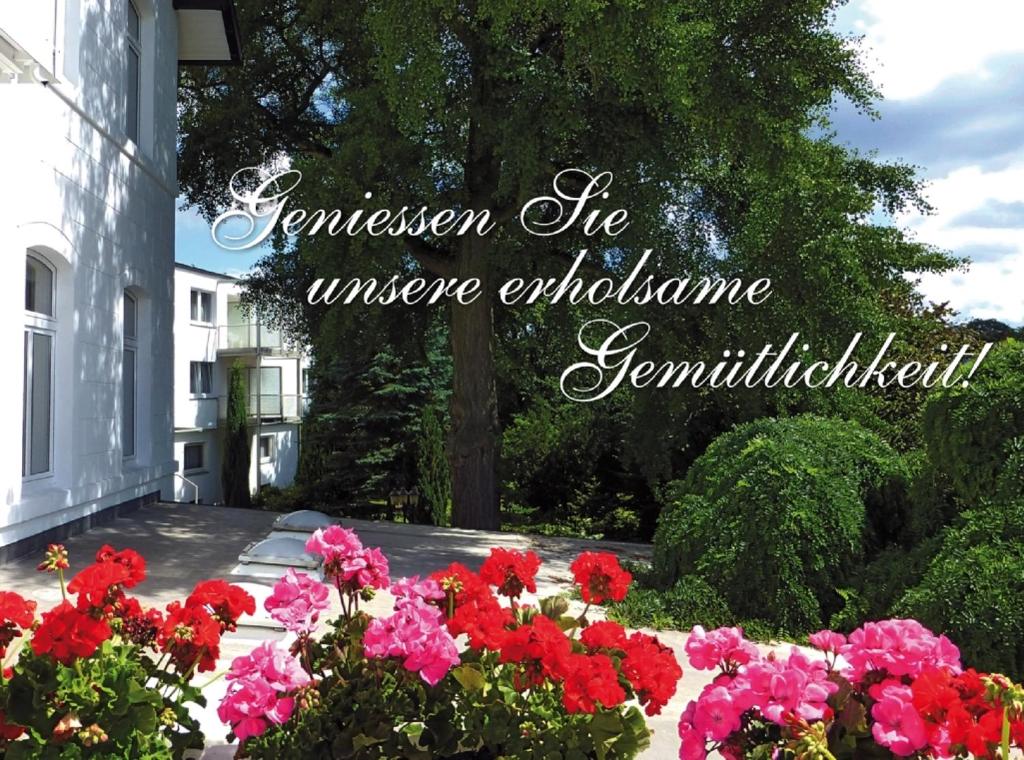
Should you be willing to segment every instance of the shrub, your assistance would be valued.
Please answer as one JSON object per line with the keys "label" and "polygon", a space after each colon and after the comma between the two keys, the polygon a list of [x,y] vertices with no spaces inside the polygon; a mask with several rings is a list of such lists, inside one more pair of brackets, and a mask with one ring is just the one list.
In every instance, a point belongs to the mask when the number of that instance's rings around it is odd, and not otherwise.
{"label": "shrub", "polygon": [[716,439],[691,468],[685,480],[671,484],[655,538],[654,570],[660,583],[667,588],[684,575],[699,575],[718,591],[738,618],[757,618],[791,631],[818,628],[841,604],[835,588],[844,586],[863,561],[865,549],[885,542],[887,526],[905,512],[906,467],[900,457],[876,435],[851,422],[806,415],[787,419],[765,419],[742,425]]}
{"label": "shrub", "polygon": [[1024,673],[1024,513],[1024,499],[989,505],[963,513],[961,523],[946,532],[941,549],[930,564],[921,582],[903,596],[894,609],[895,614],[915,616],[928,626],[945,632],[957,639],[966,660],[982,668],[999,670],[1018,676]]}
{"label": "shrub", "polygon": [[634,586],[622,601],[609,606],[607,614],[609,618],[633,628],[648,627],[658,629],[671,629],[684,630],[700,624],[711,628],[734,623],[731,612],[720,594],[701,578],[696,576],[685,576],[667,591]]}
{"label": "shrub", "polygon": [[417,484],[422,494],[424,506],[429,513],[432,524],[439,526],[447,525],[449,521],[451,494],[451,481],[449,464],[446,453],[445,434],[442,424],[443,417],[439,411],[429,405],[424,408],[421,418],[420,431],[417,446],[417,467],[418,479]]}
{"label": "shrub", "polygon": [[1024,434],[1024,344],[1015,340],[1008,340],[994,348],[966,387],[942,388],[930,395],[923,411],[923,434],[929,457],[936,468],[948,474],[958,495],[969,503],[976,503],[994,492],[999,474],[1010,453],[1008,447],[1013,439]]}
{"label": "shrub", "polygon": [[225,428],[223,444],[224,448],[221,481],[224,501],[228,506],[243,508],[251,506],[251,493],[249,484],[251,439],[248,423],[247,397],[243,376],[243,366],[236,361],[230,371]]}

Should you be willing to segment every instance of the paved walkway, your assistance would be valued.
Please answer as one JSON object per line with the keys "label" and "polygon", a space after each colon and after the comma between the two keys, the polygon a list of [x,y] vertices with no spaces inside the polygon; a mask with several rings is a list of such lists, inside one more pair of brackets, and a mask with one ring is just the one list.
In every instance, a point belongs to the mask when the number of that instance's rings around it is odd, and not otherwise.
{"label": "paved walkway", "polygon": [[[266,536],[277,513],[190,505],[157,504],[67,541],[73,570],[85,566],[102,544],[138,550],[147,560],[147,580],[133,591],[145,604],[158,605],[186,596],[200,579],[217,578],[241,580],[230,574],[245,546]],[[616,552],[622,559],[646,559],[650,553],[649,545],[589,541],[351,520],[341,522],[357,531],[365,546],[380,546],[389,559],[392,578],[417,574],[423,576],[456,560],[476,569],[494,545],[533,550],[544,560],[538,579],[539,597],[568,589],[573,578],[568,566],[580,551],[591,549]],[[675,725],[686,701],[694,697],[708,680],[704,674],[691,670],[681,652],[686,635],[676,632],[658,632],[659,638],[676,652],[685,673],[676,696],[660,716],[647,720],[654,732],[651,749],[642,756],[648,760],[671,760],[678,756],[678,741]],[[35,571],[38,557],[30,557],[0,568],[0,588],[13,590],[39,600],[44,609],[57,602],[60,595],[53,576]],[[225,760],[233,756],[233,749],[224,745],[225,730],[213,713],[224,688],[223,678],[208,691],[210,707],[200,716],[210,745],[203,760]],[[223,655],[226,661],[251,647],[252,639],[239,638],[225,642]],[[371,612],[389,613],[392,600],[384,593],[374,600]]]}

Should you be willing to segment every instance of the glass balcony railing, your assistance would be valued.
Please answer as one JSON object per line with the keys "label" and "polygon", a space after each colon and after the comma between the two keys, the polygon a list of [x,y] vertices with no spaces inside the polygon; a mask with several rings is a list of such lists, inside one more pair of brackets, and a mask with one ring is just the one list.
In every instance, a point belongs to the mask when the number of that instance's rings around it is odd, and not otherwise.
{"label": "glass balcony railing", "polygon": [[[263,421],[300,419],[308,412],[310,400],[308,396],[292,394],[249,394],[247,401],[247,412],[250,419],[255,419],[258,414]],[[206,397],[189,399],[186,404],[176,409],[175,426],[180,429],[214,429],[227,417],[227,396],[208,396]]]}
{"label": "glass balcony railing", "polygon": [[218,325],[218,349],[223,350],[265,349],[269,350],[282,349],[286,347],[283,341],[280,331],[271,329],[252,323],[224,325]]}

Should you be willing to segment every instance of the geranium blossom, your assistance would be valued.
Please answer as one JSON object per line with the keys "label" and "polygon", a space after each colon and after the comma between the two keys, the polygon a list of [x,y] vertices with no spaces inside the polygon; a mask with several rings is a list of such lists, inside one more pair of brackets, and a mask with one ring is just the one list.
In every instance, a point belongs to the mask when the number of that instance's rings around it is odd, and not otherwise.
{"label": "geranium blossom", "polygon": [[525,589],[531,593],[536,592],[535,577],[541,563],[539,557],[532,551],[523,552],[498,547],[491,549],[489,557],[484,561],[480,571],[480,578],[490,585],[496,587],[499,594],[514,599],[518,598]]}
{"label": "geranium blossom", "polygon": [[729,669],[746,664],[759,655],[756,646],[744,639],[742,629],[735,627],[722,627],[709,632],[698,625],[693,627],[685,645],[690,664],[695,668],[701,670],[712,670],[719,667]]}
{"label": "geranium blossom", "polygon": [[343,562],[355,556],[362,551],[363,546],[355,532],[337,525],[332,525],[325,528],[317,529],[306,542],[305,547],[307,552],[320,556],[324,561],[325,575],[332,577],[338,573]]}
{"label": "geranium blossom", "polygon": [[368,588],[385,589],[390,585],[388,560],[378,547],[363,549],[353,555],[341,560],[339,575],[343,581],[351,583],[357,589]]}
{"label": "geranium blossom", "polygon": [[563,661],[562,700],[564,707],[568,713],[593,713],[599,704],[606,709],[614,708],[624,702],[626,695],[618,680],[618,674],[611,659],[601,654],[591,655],[571,654]]}
{"label": "geranium blossom", "polygon": [[262,734],[270,724],[280,725],[289,719],[294,709],[294,699],[289,693],[311,682],[311,678],[302,668],[298,660],[278,642],[263,642],[248,654],[234,659],[225,678],[231,683],[217,710],[220,719],[231,726],[234,734],[241,740]]}
{"label": "geranium blossom", "polygon": [[36,602],[26,600],[17,593],[8,591],[0,591],[0,660],[4,657],[7,648],[14,638],[21,635],[21,630],[30,628],[34,621],[35,616]]}
{"label": "geranium blossom", "polygon": [[625,598],[632,580],[632,575],[621,567],[615,555],[604,552],[583,552],[574,561],[570,567],[583,599],[588,604],[601,604],[607,600],[620,601]]}
{"label": "geranium blossom", "polygon": [[157,637],[157,644],[161,651],[168,653],[180,672],[187,672],[195,667],[201,672],[214,670],[219,654],[219,647],[222,630],[221,625],[204,606],[199,605],[187,606],[175,601],[167,606],[167,614]]}
{"label": "geranium blossom", "polygon": [[418,597],[406,597],[398,600],[395,612],[388,617],[374,619],[369,625],[363,637],[364,652],[369,657],[394,657],[402,659],[403,665],[409,671],[418,673],[425,682],[433,686],[455,665],[460,662],[453,638],[444,626],[443,612]]}
{"label": "geranium blossom", "polygon": [[658,715],[674,694],[683,671],[678,663],[672,650],[662,645],[656,637],[640,632],[634,632],[623,645],[625,654],[620,667],[636,693],[638,701],[645,707],[645,713],[650,716]]}
{"label": "geranium blossom", "polygon": [[289,632],[298,633],[311,630],[318,620],[320,613],[329,608],[329,586],[305,574],[289,567],[284,576],[274,585],[272,594],[264,601],[264,607],[274,620],[281,623]]}
{"label": "geranium blossom", "polygon": [[221,580],[206,580],[197,584],[184,603],[188,607],[202,607],[220,624],[221,632],[235,631],[239,619],[244,614],[252,615],[255,611],[255,600],[250,594],[240,587]]}
{"label": "geranium blossom", "polygon": [[52,609],[42,614],[42,622],[33,634],[31,645],[33,652],[37,655],[49,654],[62,664],[71,665],[78,658],[91,656],[102,642],[110,638],[113,633],[105,620],[95,618],[79,610],[67,600]]}

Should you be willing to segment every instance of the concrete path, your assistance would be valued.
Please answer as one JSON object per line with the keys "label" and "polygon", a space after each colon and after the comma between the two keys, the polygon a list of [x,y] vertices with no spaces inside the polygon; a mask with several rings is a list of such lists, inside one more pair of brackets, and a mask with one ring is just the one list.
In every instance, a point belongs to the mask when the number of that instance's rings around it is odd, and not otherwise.
{"label": "concrete path", "polygon": [[[277,513],[190,505],[157,504],[67,541],[73,571],[89,563],[98,548],[107,542],[117,548],[131,547],[147,559],[147,580],[133,591],[144,604],[161,605],[187,595],[198,581],[209,578],[247,580],[230,574],[243,547],[266,536]],[[544,561],[538,577],[538,597],[569,590],[573,578],[568,566],[581,550],[613,551],[624,559],[647,559],[650,555],[650,545],[590,541],[351,520],[344,519],[343,524],[356,530],[365,546],[380,546],[389,559],[392,577],[427,574],[456,561],[476,569],[494,546],[534,550]],[[642,756],[647,760],[671,760],[678,756],[677,719],[686,702],[696,696],[710,678],[688,667],[683,652],[685,634],[677,632],[656,632],[661,641],[674,649],[685,674],[676,695],[661,715],[647,720],[653,730],[652,747]],[[39,600],[43,609],[60,600],[54,577],[34,570],[40,558],[29,557],[0,568],[0,586]],[[209,708],[200,715],[209,744],[203,760],[225,760],[233,756],[233,748],[223,745],[226,731],[216,718],[215,709],[224,688],[223,678],[208,690]],[[223,663],[251,648],[253,641],[244,636],[224,640]],[[373,601],[370,612],[387,614],[391,608],[390,596],[381,594]]]}

